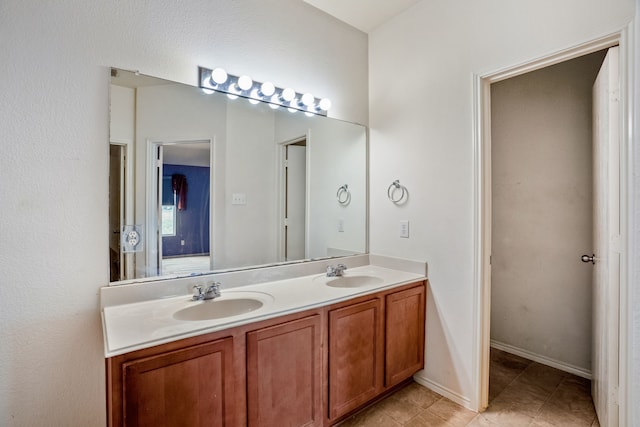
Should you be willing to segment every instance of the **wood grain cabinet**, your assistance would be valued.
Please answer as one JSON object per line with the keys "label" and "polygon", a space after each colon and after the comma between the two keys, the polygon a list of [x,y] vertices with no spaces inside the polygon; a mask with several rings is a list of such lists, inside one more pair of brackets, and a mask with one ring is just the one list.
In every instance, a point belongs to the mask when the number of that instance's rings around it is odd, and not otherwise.
{"label": "wood grain cabinet", "polygon": [[318,308],[177,341],[112,357],[106,360],[107,404],[107,423],[109,427],[132,426],[317,427],[333,425],[408,379],[424,366],[425,281],[414,283]]}
{"label": "wood grain cabinet", "polygon": [[425,290],[424,286],[420,286],[387,295],[385,305],[385,387],[390,387],[400,383],[424,367],[425,312]]}
{"label": "wood grain cabinet", "polygon": [[322,426],[321,397],[322,374],[321,359],[321,315],[315,315],[249,332],[247,336],[247,393],[248,423],[249,427],[314,426]]}
{"label": "wood grain cabinet", "polygon": [[382,351],[381,304],[379,297],[370,300],[329,311],[329,419],[335,419],[355,409],[374,398],[382,391]]}
{"label": "wood grain cabinet", "polygon": [[120,414],[116,414],[116,425],[131,426],[230,426],[234,413],[233,384],[234,378],[232,354],[232,337],[203,344],[125,362],[120,365],[122,378],[122,405]]}
{"label": "wood grain cabinet", "polygon": [[328,419],[330,425],[343,419],[346,415],[363,406],[372,400],[408,379],[424,366],[425,312],[425,282],[418,282],[397,289],[379,293],[366,300],[347,305],[343,304],[335,308],[329,309],[328,344],[328,380],[329,384]]}

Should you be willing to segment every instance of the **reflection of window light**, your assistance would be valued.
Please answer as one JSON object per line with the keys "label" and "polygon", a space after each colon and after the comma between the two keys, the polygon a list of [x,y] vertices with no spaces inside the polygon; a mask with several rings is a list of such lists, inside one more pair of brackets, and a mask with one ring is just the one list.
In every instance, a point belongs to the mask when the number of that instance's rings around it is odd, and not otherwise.
{"label": "reflection of window light", "polygon": [[162,205],[161,224],[162,236],[176,236],[176,212],[175,205]]}

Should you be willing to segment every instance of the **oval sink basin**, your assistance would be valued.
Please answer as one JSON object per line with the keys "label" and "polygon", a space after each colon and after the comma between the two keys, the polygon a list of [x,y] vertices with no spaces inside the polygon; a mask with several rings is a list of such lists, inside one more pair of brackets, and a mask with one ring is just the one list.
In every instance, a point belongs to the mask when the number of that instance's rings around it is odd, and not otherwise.
{"label": "oval sink basin", "polygon": [[338,277],[328,278],[325,283],[327,286],[345,288],[355,288],[364,286],[368,286],[382,284],[384,280],[379,277],[367,275],[347,275]]}
{"label": "oval sink basin", "polygon": [[199,321],[217,319],[241,315],[257,310],[263,307],[269,295],[259,296],[255,296],[255,293],[245,293],[246,295],[239,293],[231,296],[225,295],[223,290],[223,295],[217,299],[205,301],[193,302],[194,305],[184,308],[175,312],[173,316],[176,320],[193,321]]}

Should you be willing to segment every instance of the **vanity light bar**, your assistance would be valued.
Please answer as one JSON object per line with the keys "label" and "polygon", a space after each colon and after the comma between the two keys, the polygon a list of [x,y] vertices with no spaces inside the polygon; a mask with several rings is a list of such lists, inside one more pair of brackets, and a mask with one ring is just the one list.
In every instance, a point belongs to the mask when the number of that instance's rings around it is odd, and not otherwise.
{"label": "vanity light bar", "polygon": [[254,81],[247,75],[237,76],[231,75],[221,68],[210,69],[203,67],[198,67],[199,77],[199,86],[205,93],[222,92],[232,99],[240,97],[247,99],[252,103],[256,104],[260,102],[268,103],[270,107],[275,109],[282,107],[291,112],[301,111],[310,116],[315,115],[327,116],[327,111],[331,106],[331,101],[326,98],[316,98],[310,93],[299,93],[290,88],[280,88],[267,81],[263,83]]}

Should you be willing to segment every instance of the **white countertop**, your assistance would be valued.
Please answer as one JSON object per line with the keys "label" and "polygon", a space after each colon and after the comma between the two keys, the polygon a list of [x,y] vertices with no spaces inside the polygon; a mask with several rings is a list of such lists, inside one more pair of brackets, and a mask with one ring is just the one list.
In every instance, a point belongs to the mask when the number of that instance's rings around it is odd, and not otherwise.
{"label": "white countertop", "polygon": [[317,274],[225,289],[222,284],[222,296],[213,301],[219,301],[247,296],[260,300],[264,304],[259,308],[250,312],[218,319],[202,320],[178,320],[173,315],[179,310],[199,304],[206,304],[211,301],[191,301],[191,294],[155,299],[146,301],[104,306],[102,312],[102,316],[105,346],[105,356],[110,357],[180,339],[217,331],[249,323],[331,304],[359,296],[425,279],[425,275],[373,265],[367,265],[349,269],[343,273],[345,277],[368,275],[380,278],[379,283],[356,287],[332,287],[325,284],[328,279],[325,274]]}

